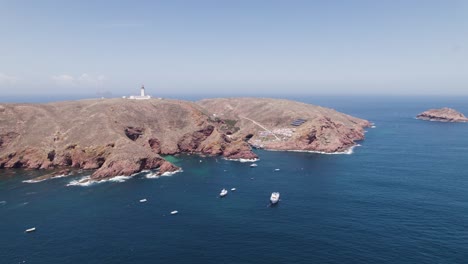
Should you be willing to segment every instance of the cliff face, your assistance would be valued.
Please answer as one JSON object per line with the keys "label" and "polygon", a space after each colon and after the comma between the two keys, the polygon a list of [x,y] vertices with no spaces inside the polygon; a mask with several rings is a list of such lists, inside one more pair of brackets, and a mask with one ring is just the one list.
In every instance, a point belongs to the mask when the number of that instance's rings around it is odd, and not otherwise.
{"label": "cliff face", "polygon": [[467,118],[461,113],[453,109],[449,108],[443,108],[439,109],[431,109],[424,112],[418,115],[417,116],[418,119],[431,121],[450,122],[468,122],[468,118]]}
{"label": "cliff face", "polygon": [[[342,152],[355,145],[355,141],[364,139],[364,127],[371,126],[368,121],[349,116],[331,109],[287,100],[262,98],[227,98],[201,100],[196,103],[226,122],[224,129],[229,132],[232,139],[246,138],[251,145],[261,148],[272,150],[284,150],[313,151],[329,153]],[[300,126],[292,126],[295,121]]]}
{"label": "cliff face", "polygon": [[200,107],[193,103],[175,100],[142,100],[106,99],[104,100],[89,100],[43,104],[2,104],[0,114],[0,168],[14,168],[47,169],[64,166],[85,169],[97,169],[90,179],[98,180],[119,175],[130,175],[142,170],[160,168],[160,173],[179,169],[163,159],[159,154],[194,153],[213,155],[223,155],[228,158],[235,157],[241,151],[246,158],[257,158],[246,142],[229,140],[218,128],[219,124],[211,119]]}
{"label": "cliff face", "polygon": [[[367,121],[349,116],[326,108],[285,100],[250,98],[216,99],[204,100],[197,103],[177,100],[140,100],[112,99],[75,101],[44,104],[0,104],[0,168],[14,168],[47,169],[65,167],[96,170],[91,177],[92,180],[100,180],[119,175],[129,175],[148,169],[159,169],[159,173],[175,171],[179,169],[159,155],[182,153],[191,153],[207,155],[220,155],[230,159],[254,159],[258,157],[251,151],[251,146],[275,150],[296,150],[330,152],[341,152],[355,145],[355,141],[364,139],[363,127],[371,125]],[[291,126],[291,122],[298,118],[306,119],[304,123],[297,127]]]}

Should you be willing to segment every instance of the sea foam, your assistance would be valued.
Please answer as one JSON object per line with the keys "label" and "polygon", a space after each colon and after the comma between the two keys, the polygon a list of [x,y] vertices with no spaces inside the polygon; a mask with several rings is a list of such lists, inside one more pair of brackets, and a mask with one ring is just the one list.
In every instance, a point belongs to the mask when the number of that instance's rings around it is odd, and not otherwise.
{"label": "sea foam", "polygon": [[225,160],[232,161],[238,161],[242,163],[251,162],[256,162],[260,160],[261,159],[255,158],[257,159],[241,159],[243,158],[238,159],[234,159],[224,158]]}
{"label": "sea foam", "polygon": [[68,183],[66,186],[82,186],[84,187],[89,186],[100,183],[109,182],[116,182],[121,183],[126,181],[134,176],[136,174],[129,176],[116,176],[108,179],[96,181],[97,180],[91,180],[91,176],[86,176],[81,178],[77,180],[74,180]]}
{"label": "sea foam", "polygon": [[362,146],[359,144],[356,145],[349,148],[344,151],[338,152],[331,152],[333,153],[319,151],[301,150],[271,150],[267,149],[265,150],[272,151],[282,151],[293,152],[312,153],[316,154],[333,155],[350,155],[354,153],[354,148],[357,147]]}
{"label": "sea foam", "polygon": [[48,178],[41,179],[35,180],[37,179],[25,180],[21,182],[25,183],[36,183],[48,180],[60,178],[69,176],[69,174],[61,174],[63,175],[59,175]]}
{"label": "sea foam", "polygon": [[158,178],[162,176],[171,176],[175,174],[183,171],[182,169],[178,169],[178,170],[171,172],[165,172],[161,174],[159,174],[156,172],[150,172],[145,175],[145,178],[149,179],[153,179]]}

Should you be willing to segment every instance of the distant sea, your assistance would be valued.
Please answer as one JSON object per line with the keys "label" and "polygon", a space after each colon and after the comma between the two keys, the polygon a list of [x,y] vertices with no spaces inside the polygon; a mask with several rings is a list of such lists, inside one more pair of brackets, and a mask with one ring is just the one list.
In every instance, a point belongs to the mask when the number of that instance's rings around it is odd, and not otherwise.
{"label": "distant sea", "polygon": [[[290,98],[328,107],[375,122],[376,128],[369,128],[364,141],[349,155],[326,155],[306,153],[256,151],[261,158],[256,168],[249,168],[250,164],[228,161],[218,157],[177,156],[168,158],[184,170],[172,176],[148,179],[144,172],[131,179],[101,183],[88,186],[66,186],[92,172],[83,172],[70,178],[61,178],[30,184],[22,181],[41,175],[40,171],[0,170],[0,263],[298,263],[435,263],[468,263],[468,124],[439,123],[416,120],[415,115],[429,108],[448,106],[468,114],[467,98],[443,97],[369,97],[319,96]],[[276,207],[269,207],[269,197],[272,191],[281,192],[281,200]],[[220,189],[238,189],[223,198],[218,197]],[[25,229],[36,227],[37,232],[25,234]],[[172,210],[178,210],[178,215],[169,215]],[[147,203],[140,203],[139,199],[147,199]]]}

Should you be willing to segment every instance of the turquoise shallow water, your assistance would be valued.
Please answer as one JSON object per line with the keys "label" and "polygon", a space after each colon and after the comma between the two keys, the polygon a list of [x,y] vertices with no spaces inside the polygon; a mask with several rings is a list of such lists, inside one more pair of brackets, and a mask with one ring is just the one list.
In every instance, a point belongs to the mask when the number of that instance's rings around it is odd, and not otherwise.
{"label": "turquoise shallow water", "polygon": [[[349,155],[325,155],[305,153],[257,151],[261,158],[257,168],[250,168],[248,163],[228,161],[218,158],[202,158],[194,156],[170,157],[185,171],[169,177],[147,179],[141,174],[124,182],[108,182],[87,187],[66,186],[70,181],[86,176],[87,172],[70,178],[62,178],[31,184],[21,181],[40,175],[40,171],[4,170],[0,172],[0,263],[146,263],[465,263],[468,256],[468,175],[466,167],[468,159],[468,124],[447,124],[414,120],[416,114],[430,107],[450,106],[468,114],[468,108],[463,98],[351,98],[321,97],[298,99],[330,107],[376,122],[377,128],[369,129],[366,140]],[[274,191],[281,191],[281,203],[275,207],[268,207],[269,194]],[[222,199],[218,198],[220,189],[236,187],[237,191]],[[34,225],[38,232],[25,235],[24,230]],[[168,215],[171,210],[179,210],[179,215]],[[147,203],[138,203],[143,198],[148,199]]]}

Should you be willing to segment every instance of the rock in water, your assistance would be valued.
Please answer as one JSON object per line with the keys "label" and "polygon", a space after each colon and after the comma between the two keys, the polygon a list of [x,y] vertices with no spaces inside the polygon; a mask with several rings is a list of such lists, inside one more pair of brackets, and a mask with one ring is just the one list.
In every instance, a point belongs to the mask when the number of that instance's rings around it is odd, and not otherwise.
{"label": "rock in water", "polygon": [[418,115],[417,116],[418,119],[431,121],[448,122],[468,122],[468,118],[467,118],[461,113],[453,109],[449,108],[443,108],[439,109],[431,109],[424,112]]}

